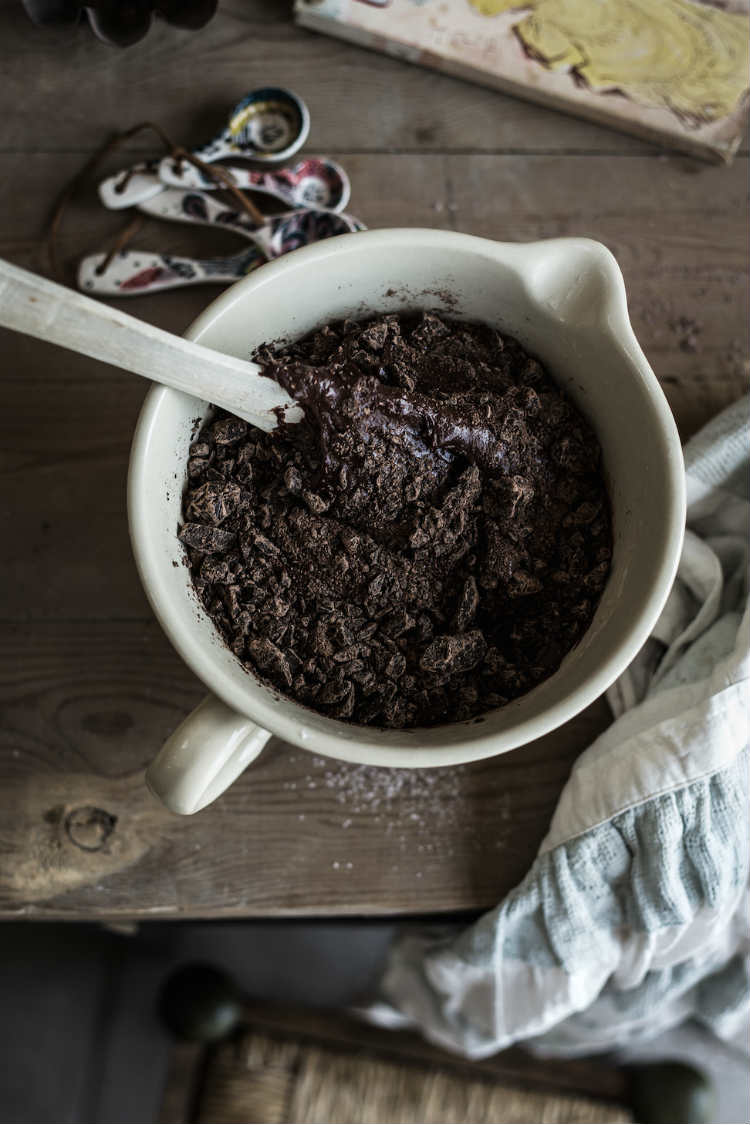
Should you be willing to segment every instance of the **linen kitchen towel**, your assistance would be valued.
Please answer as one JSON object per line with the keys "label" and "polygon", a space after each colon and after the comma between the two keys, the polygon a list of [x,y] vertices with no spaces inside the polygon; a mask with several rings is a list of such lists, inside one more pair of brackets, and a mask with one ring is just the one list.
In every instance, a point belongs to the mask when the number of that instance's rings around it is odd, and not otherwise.
{"label": "linen kitchen towel", "polygon": [[616,720],[580,757],[562,793],[549,832],[527,877],[500,905],[464,932],[407,934],[394,943],[380,986],[381,1004],[372,1008],[371,1019],[420,1028],[430,1039],[475,1058],[485,1056],[522,1039],[546,1053],[575,1054],[599,1052],[645,1039],[692,1016],[725,1038],[735,1033],[748,1012],[750,989],[747,901],[748,869],[748,516],[747,401],[726,409],[685,447],[688,505],[687,532],[675,584],[651,638],[607,695]]}

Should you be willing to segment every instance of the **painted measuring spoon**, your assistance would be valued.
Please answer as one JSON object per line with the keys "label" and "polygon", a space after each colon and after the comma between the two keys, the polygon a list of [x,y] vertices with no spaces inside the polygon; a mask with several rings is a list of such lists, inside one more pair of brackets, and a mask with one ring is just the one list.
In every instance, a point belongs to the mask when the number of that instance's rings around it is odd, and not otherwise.
{"label": "painted measuring spoon", "polygon": [[103,296],[134,296],[200,284],[232,284],[268,260],[255,245],[238,254],[229,256],[202,259],[141,251],[122,251],[116,255],[104,271],[99,272],[107,256],[102,253],[86,257],[79,263],[77,285],[82,291]]}
{"label": "painted measuring spoon", "polygon": [[181,221],[213,224],[235,231],[254,242],[250,248],[237,255],[200,259],[141,251],[120,251],[102,271],[107,255],[102,253],[84,258],[79,265],[77,286],[84,291],[104,295],[136,295],[203,283],[231,283],[246,275],[269,258],[273,258],[314,241],[363,229],[363,224],[352,217],[325,211],[297,211],[274,217],[262,227],[254,227],[248,215],[229,211],[198,193],[185,193],[165,188],[165,193],[177,195],[182,205],[186,197],[194,197],[186,205],[188,210],[161,216]]}
{"label": "painted measuring spoon", "polygon": [[[334,161],[319,157],[304,158],[289,168],[261,171],[238,166],[223,165],[224,171],[230,174],[237,188],[260,192],[279,198],[292,207],[312,207],[342,212],[350,198],[350,183],[344,168]],[[102,181],[98,188],[101,201],[108,209],[119,209],[135,205],[160,193],[166,184],[187,189],[217,190],[223,186],[190,163],[183,162],[181,174],[175,171],[175,165],[170,157],[160,165],[158,161],[136,165],[127,180],[126,173],[121,172]]]}
{"label": "painted measuring spoon", "polygon": [[[207,144],[193,150],[193,154],[206,163],[239,157],[259,162],[280,162],[294,155],[304,144],[309,133],[310,117],[306,104],[290,90],[274,87],[264,87],[250,92],[232,109],[226,127]],[[160,191],[154,180],[140,185],[143,194],[139,195],[136,187],[128,182],[125,189],[118,193],[114,189],[119,178],[121,188],[127,170],[104,182],[116,181],[113,188],[99,189],[105,206],[114,206],[112,195],[119,199],[118,207],[132,206]],[[164,161],[174,165],[174,158],[168,155]]]}
{"label": "painted measuring spoon", "polygon": [[[224,170],[230,174],[237,188],[265,193],[280,199],[292,207],[312,207],[341,212],[348,202],[350,195],[350,182],[344,169],[335,161],[318,157],[308,157],[287,168],[259,171],[238,166],[224,165]],[[183,161],[180,171],[170,156],[159,163],[158,174],[163,184],[188,190],[195,189],[212,190],[221,186],[196,166]]]}
{"label": "painted measuring spoon", "polygon": [[278,162],[294,155],[306,141],[310,126],[309,110],[303,101],[290,90],[277,87],[264,87],[250,92],[232,109],[225,129],[207,144],[194,150],[194,154],[206,163],[233,157],[242,157],[265,162]]}
{"label": "painted measuring spoon", "polygon": [[139,210],[154,217],[193,224],[213,226],[238,233],[254,242],[268,258],[274,258],[298,247],[325,238],[365,229],[363,224],[353,216],[321,210],[298,210],[269,217],[268,222],[259,228],[247,212],[232,210],[205,193],[199,192],[184,192],[178,189],[165,189],[161,194],[139,204]]}

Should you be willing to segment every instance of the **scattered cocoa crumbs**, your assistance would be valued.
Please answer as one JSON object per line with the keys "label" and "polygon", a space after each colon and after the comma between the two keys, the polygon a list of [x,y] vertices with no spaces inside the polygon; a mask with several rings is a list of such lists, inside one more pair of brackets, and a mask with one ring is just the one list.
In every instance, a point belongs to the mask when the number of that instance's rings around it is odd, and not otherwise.
{"label": "scattered cocoa crumbs", "polygon": [[281,350],[261,349],[255,358],[304,405],[305,421],[265,434],[220,411],[191,446],[181,532],[197,593],[232,650],[247,666],[282,692],[328,716],[357,723],[403,728],[471,718],[521,695],[553,672],[590,623],[610,569],[611,525],[597,442],[590,428],[539,363],[515,341],[486,326],[456,322],[427,313],[332,324]]}
{"label": "scattered cocoa crumbs", "polygon": [[700,322],[688,317],[681,316],[676,319],[670,320],[669,324],[672,331],[680,336],[680,340],[679,345],[681,350],[685,352],[696,352],[698,349],[698,337],[702,330],[702,325]]}

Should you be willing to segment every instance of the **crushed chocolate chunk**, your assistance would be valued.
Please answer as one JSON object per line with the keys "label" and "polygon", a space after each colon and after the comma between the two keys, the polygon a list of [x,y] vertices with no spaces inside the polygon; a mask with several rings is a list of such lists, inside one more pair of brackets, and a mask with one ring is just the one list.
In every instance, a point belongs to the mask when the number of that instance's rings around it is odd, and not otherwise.
{"label": "crushed chocolate chunk", "polygon": [[486,650],[486,642],[483,634],[478,628],[470,632],[451,636],[445,635],[437,637],[429,644],[420,657],[419,665],[424,670],[446,675],[452,675],[472,669],[480,662]]}
{"label": "crushed chocolate chunk", "polygon": [[196,592],[230,647],[250,669],[282,692],[334,719],[395,728],[423,726],[471,718],[509,702],[552,674],[588,627],[607,579],[611,555],[611,521],[597,441],[588,425],[534,357],[494,329],[425,313],[334,323],[278,351],[264,346],[254,358],[304,406],[305,420],[265,435],[220,410],[191,445],[180,537],[186,547]]}
{"label": "crushed chocolate chunk", "polygon": [[199,554],[219,552],[227,549],[236,540],[236,533],[228,529],[224,529],[217,526],[206,525],[196,522],[184,524],[179,535],[182,542]]}

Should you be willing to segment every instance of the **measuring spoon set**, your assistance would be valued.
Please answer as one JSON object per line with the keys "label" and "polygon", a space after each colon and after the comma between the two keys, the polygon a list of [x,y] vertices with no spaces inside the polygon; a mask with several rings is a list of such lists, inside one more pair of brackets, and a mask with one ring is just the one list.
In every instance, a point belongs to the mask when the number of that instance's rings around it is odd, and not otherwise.
{"label": "measuring spoon set", "polygon": [[[193,150],[193,155],[204,165],[220,162],[225,183],[213,178],[209,172],[183,157],[168,155],[160,160],[144,161],[99,183],[100,201],[109,209],[135,208],[146,215],[173,221],[219,227],[247,238],[253,245],[240,253],[221,257],[197,258],[133,250],[91,255],[80,261],[77,286],[84,291],[109,296],[137,295],[195,284],[234,282],[270,259],[320,239],[364,229],[363,224],[343,212],[350,195],[350,182],[343,168],[333,160],[307,156],[285,167],[257,170],[232,161],[242,159],[258,163],[277,163],[294,155],[307,139],[310,122],[308,107],[295,94],[282,88],[266,87],[247,94],[232,110],[225,128],[207,144]],[[294,210],[271,216],[260,226],[247,211],[232,209],[208,194],[226,186],[227,181],[237,188],[276,197]]]}

